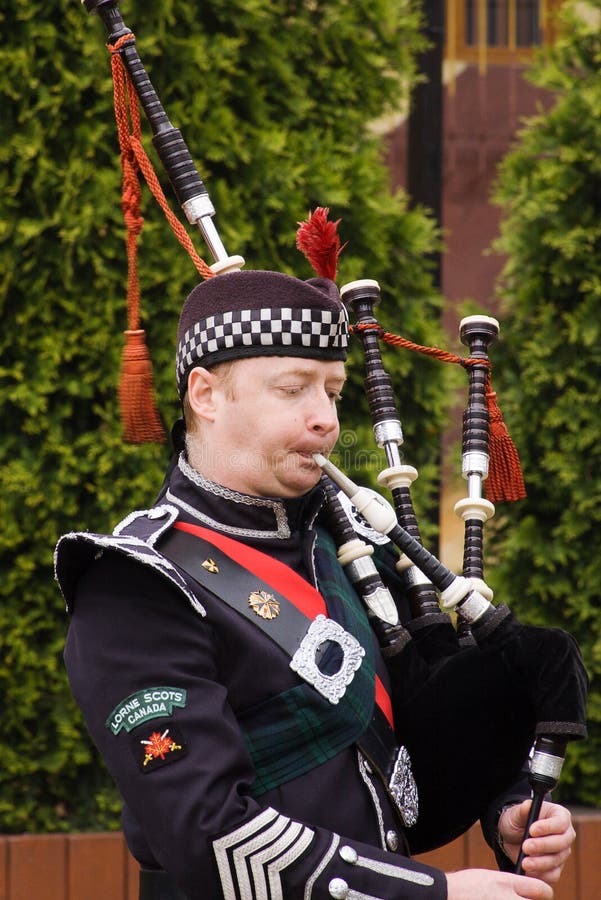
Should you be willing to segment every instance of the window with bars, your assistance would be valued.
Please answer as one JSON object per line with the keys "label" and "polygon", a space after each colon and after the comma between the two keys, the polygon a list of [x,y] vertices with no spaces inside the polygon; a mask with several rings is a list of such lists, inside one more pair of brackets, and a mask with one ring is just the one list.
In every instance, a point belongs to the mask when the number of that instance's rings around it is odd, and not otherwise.
{"label": "window with bars", "polygon": [[447,56],[456,60],[501,62],[518,61],[529,57],[533,48],[549,41],[552,36],[550,15],[560,0],[447,0],[446,18]]}
{"label": "window with bars", "polygon": [[[476,46],[483,31],[485,35],[487,47],[529,47],[541,43],[539,0],[487,0],[483,3],[478,0],[465,0],[465,23],[464,36],[466,46]],[[484,22],[478,21],[484,16]]]}

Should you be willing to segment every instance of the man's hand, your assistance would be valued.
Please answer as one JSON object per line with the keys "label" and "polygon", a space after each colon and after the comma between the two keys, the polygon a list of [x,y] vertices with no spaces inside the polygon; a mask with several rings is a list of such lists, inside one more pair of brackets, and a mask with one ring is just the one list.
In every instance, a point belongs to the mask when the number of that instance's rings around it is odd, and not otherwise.
{"label": "man's hand", "polygon": [[[562,806],[548,802],[544,802],[541,809],[540,818],[530,827],[530,835],[524,843],[524,851],[525,855],[522,866],[524,874],[533,876],[551,885],[558,881],[566,861],[570,854],[575,835],[570,812]],[[504,810],[499,820],[499,834],[504,852],[515,863],[518,856],[531,802],[527,800]]]}
{"label": "man's hand", "polygon": [[535,878],[481,869],[469,869],[445,875],[447,879],[448,900],[511,900],[518,898],[526,898],[526,900],[553,900],[553,890],[548,884]]}

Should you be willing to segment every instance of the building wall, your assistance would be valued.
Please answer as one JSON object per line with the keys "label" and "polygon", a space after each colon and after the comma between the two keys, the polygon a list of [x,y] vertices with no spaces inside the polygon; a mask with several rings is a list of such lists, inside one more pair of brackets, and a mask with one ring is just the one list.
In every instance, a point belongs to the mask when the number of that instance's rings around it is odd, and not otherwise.
{"label": "building wall", "polygon": [[[138,866],[129,853],[120,833],[95,834],[0,836],[0,900],[121,900],[138,900]],[[601,868],[598,863],[601,853],[601,812],[574,813],[577,838],[574,851],[567,863],[560,884],[555,890],[555,900],[590,900],[601,897]],[[478,868],[495,868],[493,854],[483,841],[478,825],[474,827],[468,833],[442,849],[419,857],[425,862],[449,871],[467,867]]]}
{"label": "building wall", "polygon": [[[524,66],[489,65],[485,73],[480,75],[475,64],[464,64],[451,80],[446,74],[443,104],[442,224],[446,240],[446,249],[442,259],[442,290],[448,302],[444,320],[451,331],[458,321],[457,304],[468,297],[479,301],[485,311],[495,311],[495,281],[502,267],[502,257],[487,252],[498,233],[499,211],[491,202],[490,193],[500,161],[510,148],[524,119],[549,106],[553,96],[526,81]],[[394,187],[407,187],[407,123],[403,120],[389,136],[388,159]]]}

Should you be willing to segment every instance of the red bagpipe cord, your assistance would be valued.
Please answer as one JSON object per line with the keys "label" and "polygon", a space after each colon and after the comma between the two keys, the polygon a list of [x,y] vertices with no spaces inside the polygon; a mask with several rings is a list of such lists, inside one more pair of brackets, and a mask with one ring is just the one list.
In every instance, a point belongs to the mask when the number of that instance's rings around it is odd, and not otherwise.
{"label": "red bagpipe cord", "polygon": [[141,141],[141,128],[138,97],[121,58],[119,51],[124,43],[135,40],[134,34],[126,34],[113,46],[109,45],[114,87],[114,103],[121,157],[122,179],[122,207],[127,234],[128,283],[127,290],[128,328],[124,333],[125,343],[123,348],[119,392],[120,407],[125,441],[129,443],[165,442],[165,432],[154,401],[152,366],[145,339],[145,331],[140,328],[140,288],[137,264],[137,239],[142,230],[144,221],[140,213],[141,191],[138,174],[141,170],[152,193],[162,209],[180,243],[187,251],[202,278],[212,277],[214,273],[198,255],[187,232],[169,207],[151,162],[144,150]]}
{"label": "red bagpipe cord", "polygon": [[487,497],[493,504],[505,501],[516,501],[526,497],[526,492],[518,452],[504,422],[497,400],[497,394],[491,389],[490,361],[474,358],[462,357],[439,348],[422,346],[384,330],[377,324],[353,325],[351,331],[369,330],[377,330],[379,338],[392,346],[399,346],[437,359],[441,361],[462,365],[466,369],[473,365],[487,365],[489,369],[486,388],[486,399],[489,416],[489,476],[484,483]]}
{"label": "red bagpipe cord", "polygon": [[[485,364],[489,369],[486,387],[486,398],[489,415],[489,475],[485,483],[487,497],[493,503],[523,499],[526,495],[518,453],[505,425],[490,382],[490,361],[464,358],[438,348],[426,347],[385,331],[377,323],[351,326],[351,331],[375,330],[379,338],[392,345],[415,351],[442,361],[459,364],[468,369],[470,365]],[[340,219],[334,222],[328,221],[329,207],[317,207],[297,229],[297,247],[306,257],[318,275],[335,281],[339,256],[346,245],[341,246],[337,230]]]}

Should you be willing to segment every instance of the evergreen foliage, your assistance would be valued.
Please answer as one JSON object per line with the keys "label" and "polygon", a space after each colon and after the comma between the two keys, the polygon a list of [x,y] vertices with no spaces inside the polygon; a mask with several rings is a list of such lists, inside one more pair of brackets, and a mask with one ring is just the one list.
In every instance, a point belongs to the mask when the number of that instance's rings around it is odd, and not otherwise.
{"label": "evergreen foliage", "polygon": [[[124,446],[118,421],[116,390],[125,307],[126,262],[120,202],[120,174],[109,62],[102,23],[73,0],[15,0],[0,7],[3,42],[0,72],[0,273],[0,429],[1,600],[0,607],[0,690],[3,700],[0,781],[0,832],[117,828],[119,802],[70,697],[61,659],[67,621],[52,570],[53,549],[59,534],[72,530],[107,531],[130,510],[148,507],[160,485],[168,453],[164,446]],[[249,268],[272,268],[308,277],[313,273],[294,247],[296,223],[317,205],[330,206],[349,245],[340,262],[340,283],[364,276],[379,279],[387,306],[381,323],[421,343],[437,342],[439,304],[425,260],[439,240],[432,220],[390,190],[380,141],[368,123],[401,106],[412,77],[412,54],[420,45],[414,0],[206,0],[202,4],[157,0],[123,0],[122,14],[137,36],[139,53],[172,122],[181,129],[217,209],[216,223],[228,252],[243,254]],[[140,258],[143,326],[147,329],[161,414],[168,425],[178,416],[173,363],[178,310],[198,276],[145,187]],[[391,350],[386,361],[398,388],[410,461],[422,469],[423,505],[427,505],[442,406],[440,366]],[[354,351],[351,384],[341,410],[344,426],[341,462],[369,478],[384,465],[380,454],[359,458],[373,443],[360,387],[361,354]],[[147,128],[144,145],[153,157]]]}
{"label": "evergreen foliage", "polygon": [[525,621],[564,627],[579,640],[591,678],[589,741],[570,745],[559,794],[566,800],[598,806],[601,802],[601,601],[601,356],[599,350],[601,335],[601,116],[601,1],[593,0],[588,5],[568,3],[560,21],[560,34],[554,47],[539,58],[530,76],[534,83],[555,93],[556,101],[549,112],[532,117],[521,132],[517,148],[504,160],[495,196],[504,213],[500,249],[509,255],[502,280],[505,303],[496,379],[505,414],[522,458],[528,498],[508,510],[495,544],[501,560],[495,571],[495,584]]}

